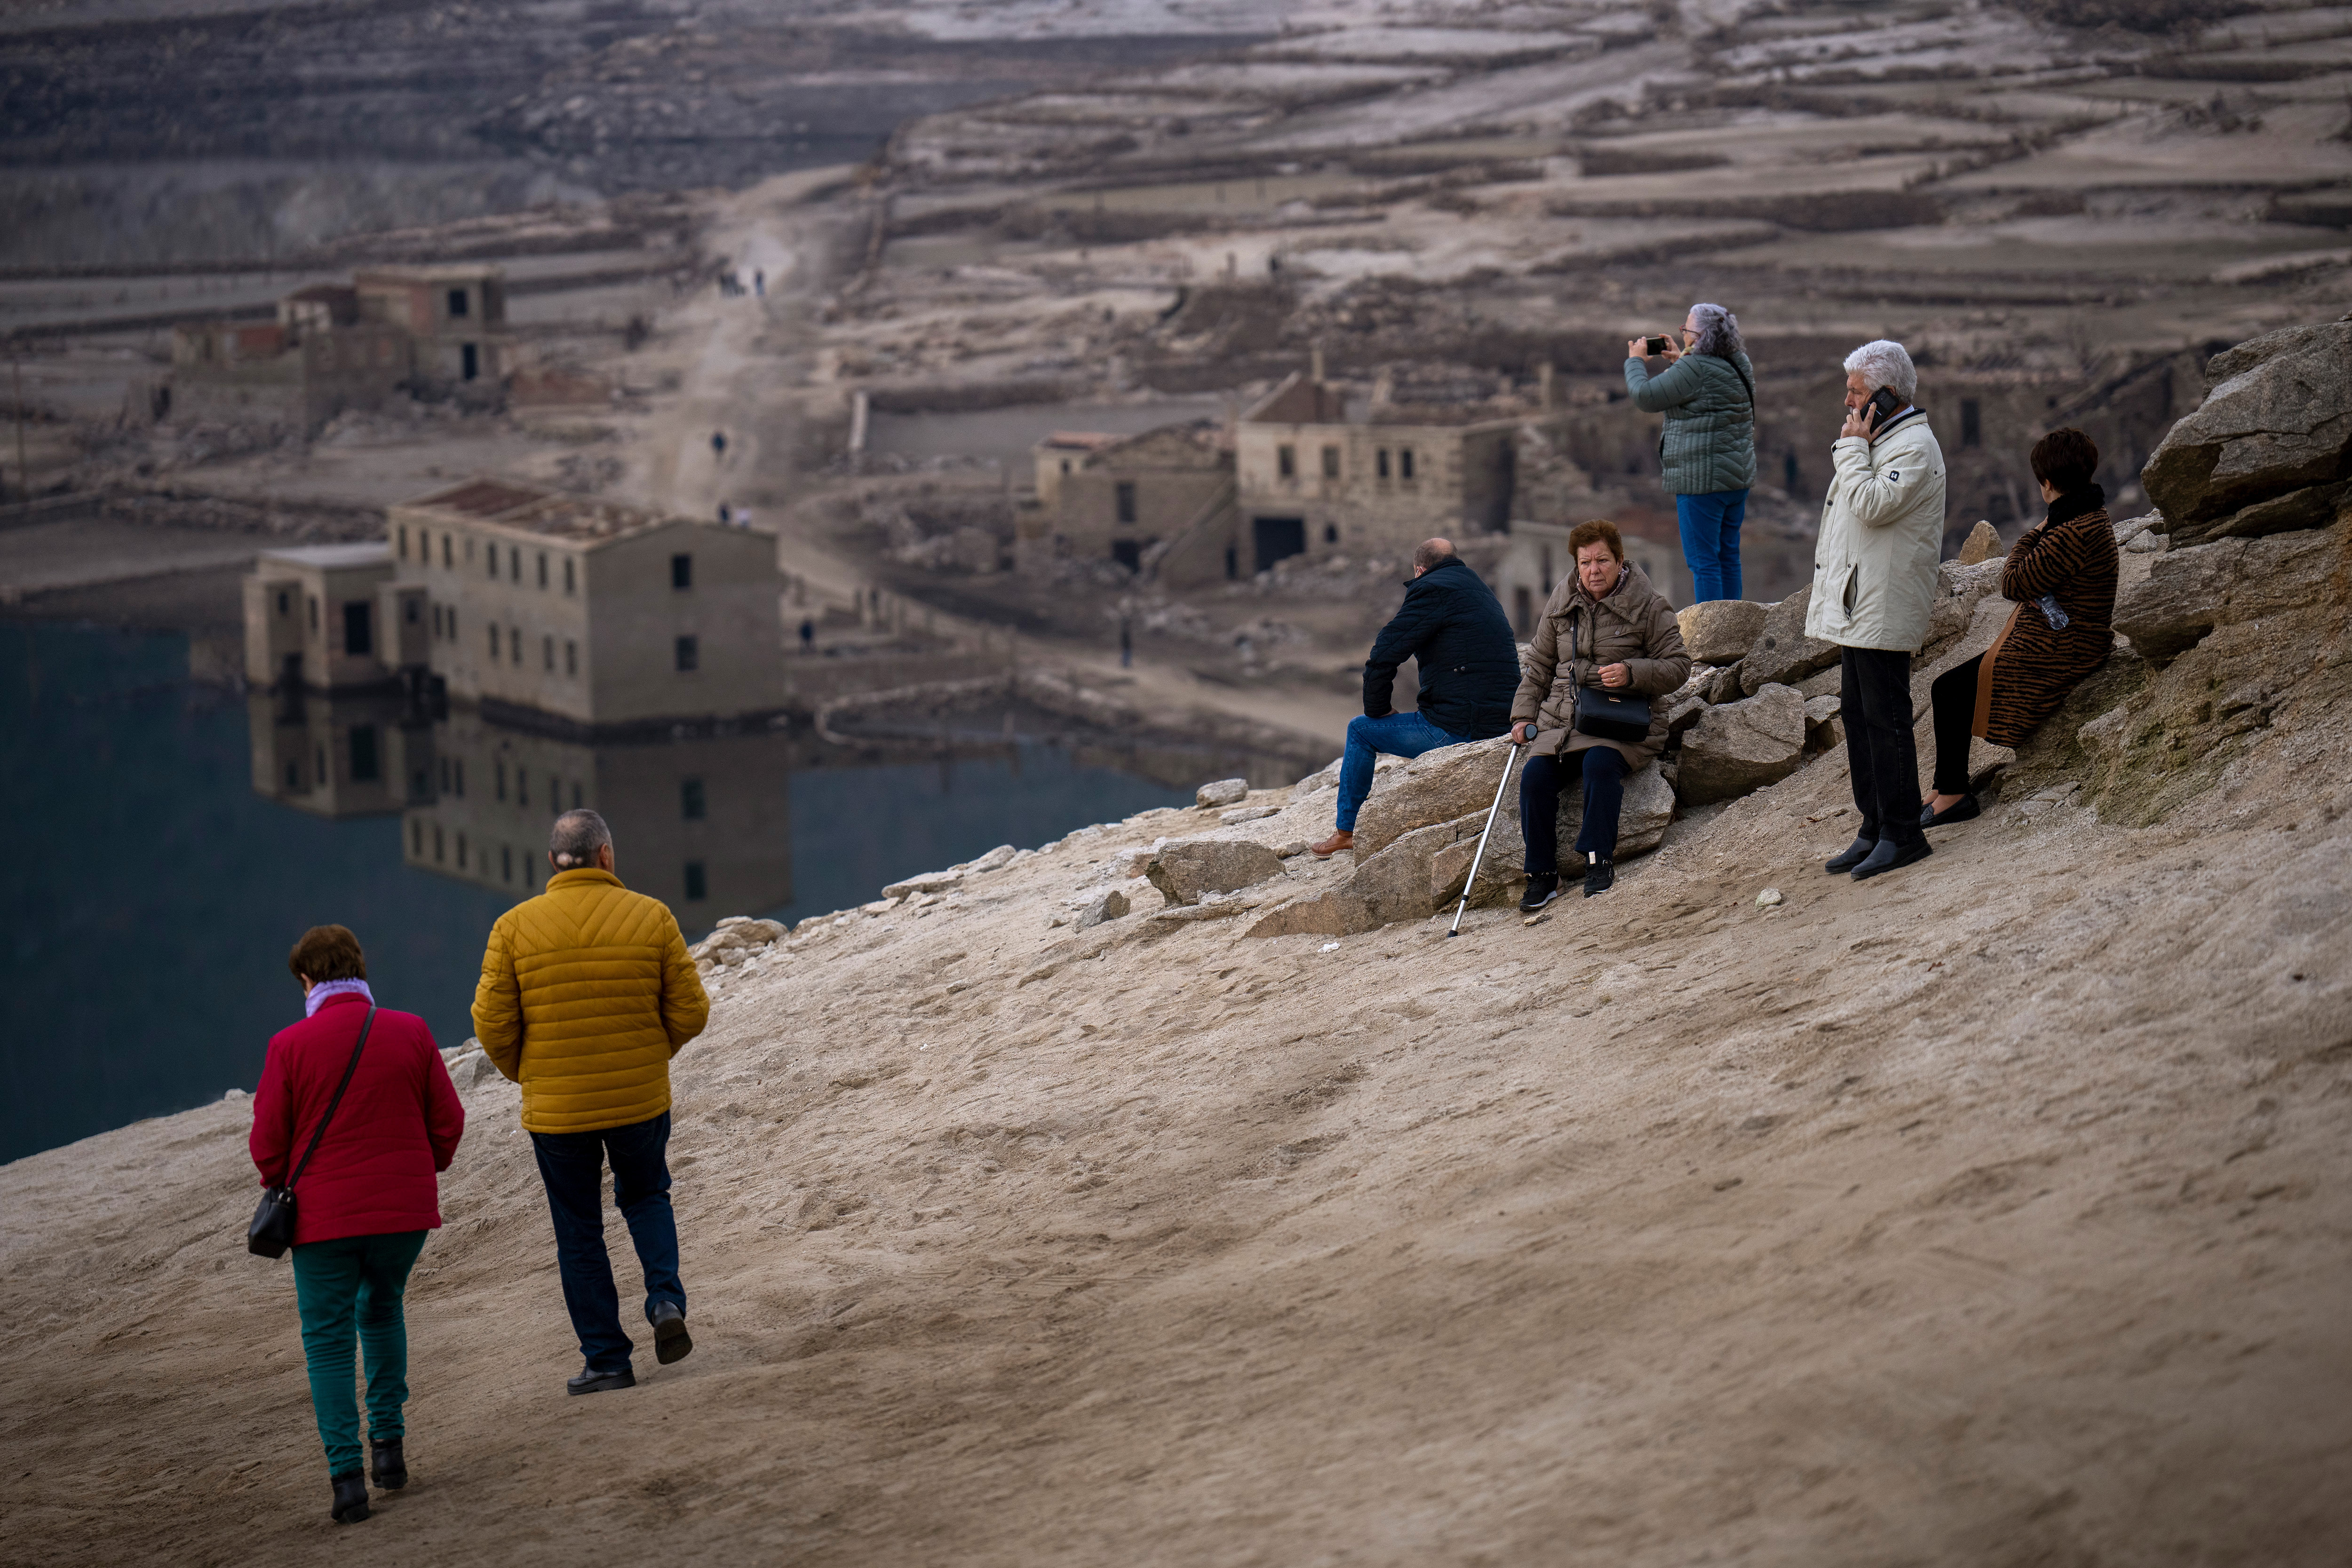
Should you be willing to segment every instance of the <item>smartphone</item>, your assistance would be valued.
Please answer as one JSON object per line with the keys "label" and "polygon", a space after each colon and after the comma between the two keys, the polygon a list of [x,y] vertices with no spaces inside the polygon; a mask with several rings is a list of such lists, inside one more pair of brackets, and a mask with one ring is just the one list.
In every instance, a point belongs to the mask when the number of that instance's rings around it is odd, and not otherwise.
{"label": "smartphone", "polygon": [[1669,340],[1664,336],[1652,335],[1645,339],[1645,349],[1649,354],[1654,355],[1665,353],[1671,345]]}
{"label": "smartphone", "polygon": [[1874,411],[1873,429],[1882,427],[1906,405],[1889,389],[1882,387],[1874,392],[1866,406]]}

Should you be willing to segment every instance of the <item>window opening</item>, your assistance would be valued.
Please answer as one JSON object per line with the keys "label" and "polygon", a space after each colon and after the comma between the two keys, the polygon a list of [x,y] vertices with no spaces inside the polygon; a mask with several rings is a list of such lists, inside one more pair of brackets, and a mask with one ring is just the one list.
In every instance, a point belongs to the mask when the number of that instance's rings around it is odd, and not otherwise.
{"label": "window opening", "polygon": [[707,802],[704,779],[688,779],[681,781],[681,799],[682,819],[688,821],[704,821],[707,815]]}
{"label": "window opening", "polygon": [[374,726],[356,726],[349,733],[351,776],[354,782],[376,782],[379,777],[378,733]]}
{"label": "window opening", "polygon": [[373,651],[372,621],[372,604],[365,601],[347,601],[343,607],[343,631],[344,651],[348,655],[360,656],[371,654]]}
{"label": "window opening", "polygon": [[671,584],[674,590],[687,590],[692,588],[692,558],[690,554],[680,553],[672,555],[670,561]]}
{"label": "window opening", "polygon": [[1325,445],[1321,453],[1322,472],[1324,478],[1336,480],[1341,476],[1341,451],[1337,445]]}
{"label": "window opening", "polygon": [[677,637],[675,646],[676,669],[679,673],[693,673],[698,669],[698,644],[696,636],[688,635]]}
{"label": "window opening", "polygon": [[1133,481],[1119,481],[1115,486],[1116,518],[1120,525],[1130,525],[1138,521],[1137,486]]}
{"label": "window opening", "polygon": [[707,897],[707,876],[704,862],[686,862],[684,869],[685,896],[688,902],[701,902]]}
{"label": "window opening", "polygon": [[1294,446],[1287,444],[1278,445],[1276,453],[1278,477],[1292,478],[1296,476],[1296,451]]}

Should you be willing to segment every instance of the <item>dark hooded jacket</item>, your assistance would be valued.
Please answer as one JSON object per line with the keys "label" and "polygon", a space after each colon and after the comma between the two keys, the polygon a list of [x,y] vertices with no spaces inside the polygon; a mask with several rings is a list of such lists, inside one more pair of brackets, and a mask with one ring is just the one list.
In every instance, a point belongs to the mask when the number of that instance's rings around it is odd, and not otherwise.
{"label": "dark hooded jacket", "polygon": [[1444,560],[1407,583],[1403,604],[1378,636],[1364,668],[1364,713],[1373,718],[1391,713],[1391,695],[1396,672],[1405,658],[1416,659],[1419,685],[1418,710],[1430,724],[1465,740],[1490,738],[1508,730],[1511,700],[1520,680],[1516,642],[1500,603],[1475,570],[1457,558]]}

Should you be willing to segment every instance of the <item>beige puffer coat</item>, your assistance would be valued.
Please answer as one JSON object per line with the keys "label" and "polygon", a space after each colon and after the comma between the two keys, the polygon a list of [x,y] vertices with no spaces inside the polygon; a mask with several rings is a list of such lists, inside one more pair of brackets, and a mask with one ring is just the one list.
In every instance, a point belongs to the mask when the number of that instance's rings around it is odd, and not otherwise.
{"label": "beige puffer coat", "polygon": [[[1681,637],[1675,612],[1638,569],[1628,565],[1612,590],[1596,602],[1573,571],[1552,591],[1526,653],[1522,679],[1512,706],[1512,724],[1533,721],[1536,730],[1531,749],[1533,755],[1571,755],[1599,745],[1612,747],[1623,757],[1630,772],[1657,757],[1666,739],[1666,714],[1656,699],[1678,688],[1688,676],[1691,663]],[[1628,665],[1629,685],[1616,690],[1653,698],[1653,725],[1644,742],[1624,744],[1573,731],[1575,688],[1600,685],[1598,669],[1616,662]]]}

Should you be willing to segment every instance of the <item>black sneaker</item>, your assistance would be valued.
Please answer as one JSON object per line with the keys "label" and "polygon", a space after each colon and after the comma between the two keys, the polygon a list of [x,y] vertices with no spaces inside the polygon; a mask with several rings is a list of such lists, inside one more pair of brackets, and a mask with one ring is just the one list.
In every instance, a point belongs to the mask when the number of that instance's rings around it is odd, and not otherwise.
{"label": "black sneaker", "polygon": [[1976,819],[1980,815],[1980,805],[1973,792],[1965,793],[1953,805],[1939,812],[1933,810],[1932,805],[1923,804],[1920,820],[1922,829],[1940,827]]}
{"label": "black sneaker", "polygon": [[1912,864],[1927,857],[1932,852],[1925,837],[1906,842],[1891,839],[1881,841],[1864,862],[1850,873],[1854,881],[1866,880],[1887,872]]}
{"label": "black sneaker", "polygon": [[1840,874],[1852,872],[1867,859],[1878,842],[1873,836],[1858,836],[1848,848],[1824,864],[1825,872],[1832,874]]}
{"label": "black sneaker", "polygon": [[331,1520],[338,1524],[365,1521],[370,1515],[368,1486],[363,1472],[354,1470],[346,1475],[331,1478],[332,1491]]}
{"label": "black sneaker", "polygon": [[1583,895],[1588,898],[1607,891],[1613,885],[1613,861],[1595,856],[1589,863],[1583,887]]}
{"label": "black sneaker", "polygon": [[658,1364],[667,1365],[683,1359],[691,1352],[692,1343],[687,1328],[683,1308],[672,1301],[664,1301],[656,1304],[650,1315],[656,1340],[656,1352]]}
{"label": "black sneaker", "polygon": [[375,1487],[385,1490],[399,1490],[407,1485],[408,1474],[404,1462],[404,1437],[396,1437],[380,1442],[371,1439],[371,1478]]}
{"label": "black sneaker", "polygon": [[617,1371],[606,1373],[585,1371],[567,1380],[567,1389],[570,1395],[577,1396],[633,1387],[635,1382],[632,1369],[625,1366]]}
{"label": "black sneaker", "polygon": [[1542,909],[1559,895],[1559,878],[1556,873],[1529,873],[1527,889],[1517,907],[1522,914],[1533,914]]}

